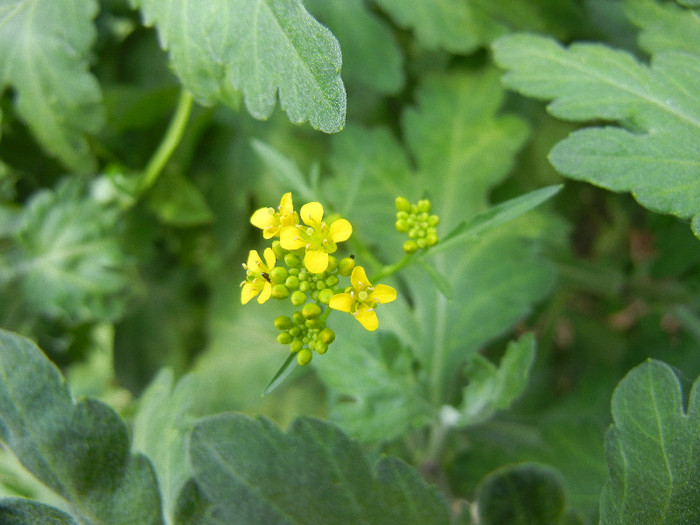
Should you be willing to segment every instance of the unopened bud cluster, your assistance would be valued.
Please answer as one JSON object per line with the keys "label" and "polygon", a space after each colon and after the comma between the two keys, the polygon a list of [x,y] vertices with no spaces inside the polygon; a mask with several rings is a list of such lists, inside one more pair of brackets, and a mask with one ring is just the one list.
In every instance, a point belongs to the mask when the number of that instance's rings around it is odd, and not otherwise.
{"label": "unopened bud cluster", "polygon": [[413,253],[419,250],[434,246],[439,240],[435,227],[439,224],[439,216],[430,213],[432,205],[429,199],[421,199],[415,204],[410,203],[405,197],[396,197],[395,204],[397,209],[395,226],[397,231],[408,234],[409,239],[403,243],[403,250],[407,253]]}
{"label": "unopened bud cluster", "polygon": [[310,362],[314,351],[319,354],[324,354],[335,338],[335,332],[326,326],[326,320],[321,316],[322,310],[317,303],[306,303],[301,310],[294,312],[291,317],[287,316],[277,317],[274,322],[275,326],[281,332],[277,337],[278,342],[290,346],[290,351],[296,354],[298,363],[303,366]]}

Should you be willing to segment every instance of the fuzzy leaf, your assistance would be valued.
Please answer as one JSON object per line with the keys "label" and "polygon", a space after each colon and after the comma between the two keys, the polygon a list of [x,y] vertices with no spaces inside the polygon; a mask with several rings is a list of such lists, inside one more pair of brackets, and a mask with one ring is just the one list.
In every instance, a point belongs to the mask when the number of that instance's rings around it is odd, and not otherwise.
{"label": "fuzzy leaf", "polygon": [[521,34],[502,37],[493,46],[497,63],[509,71],[503,77],[504,84],[528,96],[553,100],[547,107],[549,112],[559,118],[576,121],[604,120],[619,122],[623,127],[594,127],[576,131],[555,146],[549,159],[557,170],[572,178],[584,180],[613,191],[622,192],[630,191],[641,204],[652,210],[690,219],[700,213],[700,207],[695,197],[700,191],[700,152],[696,146],[700,138],[700,95],[695,87],[700,79],[700,56],[680,51],[656,53],[650,67],[639,63],[632,55],[597,44],[574,44],[567,50],[551,39],[533,35]]}
{"label": "fuzzy leaf", "polygon": [[615,390],[612,401],[613,424],[606,436],[606,449],[609,471],[609,477],[601,497],[601,523],[608,525],[635,523],[639,525],[694,524],[700,523],[700,463],[696,454],[700,447],[700,379],[696,380],[691,391],[688,410],[684,411],[680,382],[670,367],[658,361],[649,360],[628,373]]}
{"label": "fuzzy leaf", "polygon": [[15,241],[15,248],[0,265],[4,262],[10,270],[11,278],[19,283],[23,297],[31,310],[53,318],[65,319],[74,322],[84,322],[99,319],[112,319],[122,313],[123,299],[128,280],[123,269],[126,263],[125,257],[114,231],[117,219],[116,211],[107,209],[89,195],[83,183],[77,178],[62,182],[56,191],[42,190],[32,197],[23,212]]}
{"label": "fuzzy leaf", "polygon": [[197,485],[213,506],[205,523],[249,524],[254,523],[302,524],[315,523],[354,524],[358,523],[387,524],[448,524],[450,520],[448,507],[435,488],[427,486],[418,473],[397,459],[382,458],[373,472],[357,444],[349,440],[337,427],[319,420],[304,418],[296,419],[285,434],[267,420],[254,420],[244,415],[228,413],[203,419],[195,425],[190,442],[190,459]]}
{"label": "fuzzy leaf", "polygon": [[95,77],[88,71],[88,56],[96,35],[92,21],[99,8],[96,0],[1,0],[0,5],[0,66],[0,91],[12,86],[16,93],[16,105],[18,113],[27,123],[42,145],[68,167],[78,172],[88,172],[94,169],[95,163],[83,134],[98,132],[105,118],[100,89]]}
{"label": "fuzzy leaf", "polygon": [[0,500],[0,522],[4,525],[79,525],[73,518],[61,511],[53,507],[33,501],[19,498],[4,498]]}
{"label": "fuzzy leaf", "polygon": [[328,133],[340,131],[345,123],[346,95],[340,76],[341,54],[337,41],[329,31],[308,14],[299,0],[216,0],[205,2],[190,2],[182,0],[131,0],[132,5],[140,9],[147,24],[157,26],[162,48],[169,50],[173,68],[185,86],[199,102],[208,105],[219,102],[235,105],[236,91],[242,92],[247,109],[255,118],[264,119],[271,115],[279,92],[280,104],[294,124],[309,121],[312,127]]}
{"label": "fuzzy leaf", "polygon": [[130,525],[135,523],[156,525],[162,523],[158,487],[151,465],[144,456],[130,453],[128,431],[125,424],[113,410],[100,402],[88,399],[74,402],[58,370],[31,341],[7,331],[0,331],[0,439],[34,475],[59,495],[68,501],[81,521]]}
{"label": "fuzzy leaf", "polygon": [[506,409],[523,391],[527,383],[530,369],[534,360],[536,343],[533,334],[528,334],[516,342],[510,343],[498,367],[479,354],[473,354],[468,360],[465,373],[469,380],[468,386],[463,389],[462,400],[459,410],[460,418],[454,423],[458,426],[474,424],[487,420],[498,410]]}
{"label": "fuzzy leaf", "polygon": [[629,19],[641,29],[638,39],[640,47],[651,54],[666,51],[685,51],[700,55],[700,19],[695,11],[684,9],[669,2],[660,3],[654,0],[626,0],[625,11]]}
{"label": "fuzzy leaf", "polygon": [[565,496],[561,478],[556,469],[533,463],[527,463],[506,467],[487,476],[478,488],[477,501],[479,518],[478,523],[485,525],[511,524],[516,525],[558,525],[564,514],[565,506]]}

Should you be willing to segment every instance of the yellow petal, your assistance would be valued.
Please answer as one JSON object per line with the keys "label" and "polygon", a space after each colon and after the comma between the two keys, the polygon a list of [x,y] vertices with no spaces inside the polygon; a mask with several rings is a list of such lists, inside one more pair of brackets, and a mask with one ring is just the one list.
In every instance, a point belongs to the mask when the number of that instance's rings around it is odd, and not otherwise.
{"label": "yellow petal", "polygon": [[353,286],[356,290],[361,290],[370,285],[369,281],[366,275],[364,268],[360,266],[355,266],[352,272],[351,277],[351,282]]}
{"label": "yellow petal", "polygon": [[371,293],[370,298],[380,303],[387,303],[395,300],[397,295],[396,291],[393,287],[386,285],[382,284],[378,284],[374,287],[374,291]]}
{"label": "yellow petal", "polygon": [[293,212],[293,205],[292,196],[291,192],[286,192],[282,197],[280,202],[279,211],[280,215]]}
{"label": "yellow petal", "polygon": [[259,304],[262,304],[270,298],[271,294],[271,285],[269,282],[265,281],[262,290],[259,295],[257,300]]}
{"label": "yellow petal", "polygon": [[246,304],[254,297],[259,293],[259,291],[252,282],[246,282],[243,286],[241,292],[241,304]]}
{"label": "yellow petal", "polygon": [[329,303],[329,307],[333,309],[349,313],[354,302],[353,297],[348,293],[339,293],[332,297]]}
{"label": "yellow petal", "polygon": [[376,313],[373,309],[361,306],[355,317],[362,325],[366,330],[371,331],[375,331],[378,327],[378,319]]}
{"label": "yellow petal", "polygon": [[264,250],[265,266],[264,271],[269,272],[274,268],[276,261],[276,257],[272,249],[268,247]]}
{"label": "yellow petal", "polygon": [[324,272],[328,266],[328,252],[307,249],[304,259],[304,264],[309,271],[316,274]]}
{"label": "yellow petal", "polygon": [[317,202],[306,203],[301,209],[300,214],[305,224],[312,226],[320,227],[321,222],[323,217],[324,210],[321,204]]}
{"label": "yellow petal", "polygon": [[305,242],[301,238],[299,234],[299,230],[295,227],[289,226],[281,230],[280,237],[280,243],[282,247],[287,250],[294,250],[305,247]]}
{"label": "yellow petal", "polygon": [[250,222],[255,226],[261,229],[264,229],[270,226],[274,226],[278,220],[275,216],[274,208],[261,208],[255,211],[251,217]]}
{"label": "yellow petal", "polygon": [[352,226],[350,222],[345,219],[338,219],[331,224],[330,229],[330,239],[334,242],[340,242],[345,241],[351,236],[352,232]]}
{"label": "yellow petal", "polygon": [[255,250],[250,250],[247,262],[247,266],[249,270],[256,272],[260,272],[263,268],[263,263],[257,251]]}

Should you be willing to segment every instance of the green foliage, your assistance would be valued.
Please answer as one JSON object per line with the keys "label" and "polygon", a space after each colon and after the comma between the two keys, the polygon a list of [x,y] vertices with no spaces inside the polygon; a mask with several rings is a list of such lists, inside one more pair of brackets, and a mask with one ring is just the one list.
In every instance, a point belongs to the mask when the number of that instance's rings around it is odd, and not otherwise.
{"label": "green foliage", "polygon": [[241,91],[247,108],[255,118],[265,119],[273,112],[278,91],[280,103],[292,122],[301,123],[308,120],[314,128],[327,132],[336,132],[343,128],[346,108],[346,95],[340,76],[341,56],[338,44],[332,34],[308,14],[299,0],[283,2],[276,0],[196,3],[155,0],[132,0],[132,5],[141,9],[146,23],[157,27],[162,46],[170,51],[173,68],[187,89],[202,103],[208,105],[218,102],[235,104]]}
{"label": "green foliage", "polygon": [[605,437],[610,476],[601,496],[601,517],[603,523],[620,524],[633,522],[643,524],[691,524],[700,521],[700,470],[695,453],[700,445],[700,380],[696,380],[691,391],[687,411],[683,407],[681,388],[678,379],[668,365],[655,361],[648,361],[631,371],[616,388],[612,401],[613,426]]}
{"label": "green foliage", "polygon": [[54,2],[6,0],[0,4],[0,45],[4,50],[0,57],[0,89],[4,90],[9,86],[15,90],[17,112],[27,123],[43,146],[71,169],[87,173],[94,169],[95,163],[84,134],[98,132],[105,121],[99,85],[96,78],[88,71],[88,56],[96,35],[92,21],[99,7],[94,0],[61,0]]}

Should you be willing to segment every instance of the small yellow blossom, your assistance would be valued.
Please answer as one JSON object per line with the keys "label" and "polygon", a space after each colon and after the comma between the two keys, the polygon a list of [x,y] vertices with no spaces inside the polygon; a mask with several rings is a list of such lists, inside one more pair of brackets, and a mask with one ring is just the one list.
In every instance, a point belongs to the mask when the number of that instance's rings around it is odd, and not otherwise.
{"label": "small yellow blossom", "polygon": [[275,237],[279,237],[281,231],[284,227],[297,225],[298,221],[298,214],[294,211],[291,191],[283,195],[277,212],[272,207],[262,208],[255,211],[251,217],[250,222],[255,226],[263,230],[263,238],[268,239]]}
{"label": "small yellow blossom", "polygon": [[304,265],[311,272],[317,274],[324,272],[328,266],[328,256],[337,250],[336,243],[347,240],[352,235],[352,225],[346,219],[337,219],[329,225],[323,220],[323,206],[317,202],[310,202],[301,207],[300,214],[302,219],[306,226],[300,224],[282,227],[280,235],[280,245],[287,250],[296,250],[305,247]]}
{"label": "small yellow blossom", "polygon": [[272,249],[267,247],[264,252],[265,261],[262,260],[256,250],[250,250],[247,262],[242,265],[247,272],[246,280],[241,283],[241,304],[247,304],[253,297],[258,296],[257,302],[261,304],[268,300],[271,295],[272,287],[269,276],[274,267],[276,262],[276,258]]}
{"label": "small yellow blossom", "polygon": [[377,303],[387,303],[395,300],[397,294],[395,289],[387,285],[379,284],[373,286],[369,281],[363,267],[357,266],[352,270],[351,279],[352,286],[347,288],[345,292],[332,297],[329,304],[330,308],[350,313],[358,320],[367,331],[375,331],[378,326],[378,319],[375,310]]}

